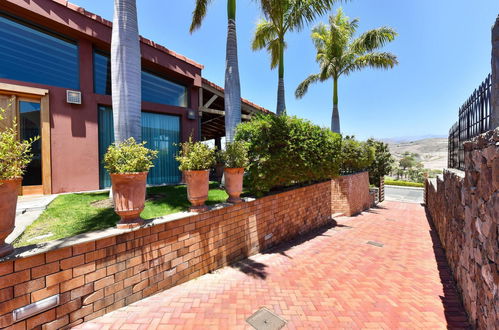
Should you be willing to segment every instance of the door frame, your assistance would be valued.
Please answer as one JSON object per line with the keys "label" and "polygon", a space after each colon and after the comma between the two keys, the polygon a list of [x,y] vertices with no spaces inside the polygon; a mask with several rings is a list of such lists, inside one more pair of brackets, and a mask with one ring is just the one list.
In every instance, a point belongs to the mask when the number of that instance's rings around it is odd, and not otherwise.
{"label": "door frame", "polygon": [[[42,186],[23,186],[21,190],[21,194],[52,194],[51,163],[51,139],[50,118],[49,95],[49,90],[45,89],[24,86],[4,83],[0,83],[0,94],[5,95],[10,95],[15,97],[15,109],[17,109],[19,100],[30,100],[40,102],[40,112],[41,132],[42,142],[41,140],[42,156]],[[17,112],[15,117],[18,117]]]}

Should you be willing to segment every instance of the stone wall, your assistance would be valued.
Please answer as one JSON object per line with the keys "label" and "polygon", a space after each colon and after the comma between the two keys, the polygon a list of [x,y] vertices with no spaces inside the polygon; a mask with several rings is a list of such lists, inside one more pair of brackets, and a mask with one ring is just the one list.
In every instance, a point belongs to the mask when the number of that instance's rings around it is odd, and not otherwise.
{"label": "stone wall", "polygon": [[492,30],[492,57],[491,62],[492,72],[492,88],[491,95],[492,99],[491,106],[491,128],[499,127],[499,15],[496,20],[495,24]]}
{"label": "stone wall", "polygon": [[331,181],[332,196],[332,203],[333,213],[342,213],[347,216],[351,216],[357,214],[371,206],[371,198],[369,192],[369,177],[368,172],[362,172],[360,173],[341,176]]}
{"label": "stone wall", "polygon": [[[0,260],[0,328],[31,329],[35,328],[52,329],[67,328],[97,317],[151,295],[247,257],[282,242],[329,223],[334,209],[332,205],[335,183],[328,181],[235,205],[222,207],[197,215],[189,213],[173,215],[155,220],[136,230],[122,230],[111,228],[100,232],[88,233],[64,240],[55,241],[44,247],[23,252],[16,250],[14,256]],[[58,306],[24,320],[14,322],[12,311],[19,308],[58,294],[60,299]],[[359,184],[358,176],[364,178],[365,174],[351,175],[345,181]],[[363,203],[357,203],[355,195],[346,199],[355,205],[355,209]],[[368,182],[363,188],[368,197],[369,189]]]}
{"label": "stone wall", "polygon": [[465,172],[454,170],[445,171],[442,177],[426,181],[426,206],[445,250],[449,264],[460,290],[471,324],[480,329],[499,329],[499,184],[499,128],[465,143]]}

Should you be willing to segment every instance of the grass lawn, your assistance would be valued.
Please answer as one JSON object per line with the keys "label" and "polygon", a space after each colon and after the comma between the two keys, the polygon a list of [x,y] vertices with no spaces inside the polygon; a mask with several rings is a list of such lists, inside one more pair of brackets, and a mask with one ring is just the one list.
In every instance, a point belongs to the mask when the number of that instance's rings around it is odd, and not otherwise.
{"label": "grass lawn", "polygon": [[[97,193],[86,193],[61,195],[56,198],[36,221],[28,227],[22,235],[15,240],[13,244],[17,247],[49,241],[72,236],[91,231],[115,226],[119,218],[110,205],[105,205],[109,195],[108,191]],[[152,187],[147,189],[148,197],[145,204],[145,208],[141,215],[145,220],[187,210],[190,205],[187,199],[186,185],[173,186]],[[218,189],[218,183],[210,184],[209,198],[206,204],[210,205],[226,201],[228,196],[224,190]]]}
{"label": "grass lawn", "polygon": [[412,187],[424,187],[424,184],[422,183],[413,182],[407,181],[397,180],[385,178],[385,182],[384,180],[385,185],[403,186]]}

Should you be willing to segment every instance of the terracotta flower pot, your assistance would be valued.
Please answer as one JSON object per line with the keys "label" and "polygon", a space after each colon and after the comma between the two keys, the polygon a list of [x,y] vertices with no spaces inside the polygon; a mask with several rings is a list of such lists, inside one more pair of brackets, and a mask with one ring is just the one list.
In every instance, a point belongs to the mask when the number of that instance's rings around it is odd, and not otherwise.
{"label": "terracotta flower pot", "polygon": [[225,182],[225,187],[226,191],[229,196],[227,202],[232,203],[238,203],[242,202],[240,195],[243,189],[243,182],[244,168],[224,168]]}
{"label": "terracotta flower pot", "polygon": [[5,240],[14,229],[15,227],[15,222],[17,201],[22,178],[14,178],[16,179],[4,180],[0,180],[0,258],[9,254],[13,251],[12,245],[5,243]]}
{"label": "terracotta flower pot", "polygon": [[207,211],[208,207],[204,204],[208,198],[209,184],[209,170],[189,170],[184,172],[187,185],[187,189],[188,199],[192,205],[189,209],[192,212],[200,212]]}
{"label": "terracotta flower pot", "polygon": [[139,172],[141,173],[118,174],[110,174],[112,183],[114,206],[115,204],[115,212],[119,215],[121,219],[117,225],[118,228],[133,228],[142,225],[144,222],[140,215],[144,208],[145,204],[147,172]]}

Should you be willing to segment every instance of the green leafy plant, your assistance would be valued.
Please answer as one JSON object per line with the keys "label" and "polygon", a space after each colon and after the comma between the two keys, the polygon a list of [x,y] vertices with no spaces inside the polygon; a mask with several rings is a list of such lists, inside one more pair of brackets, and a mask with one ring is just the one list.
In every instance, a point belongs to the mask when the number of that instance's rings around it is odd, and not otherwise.
{"label": "green leafy plant", "polygon": [[[18,139],[17,124],[15,120],[10,124],[12,125],[6,124],[7,128],[0,132],[0,180],[5,180],[22,177],[28,165],[31,161],[33,156],[31,150],[32,145],[39,137],[32,138],[28,140],[21,141]],[[0,121],[5,120],[4,115],[7,109],[0,108]]]}
{"label": "green leafy plant", "polygon": [[226,144],[226,149],[220,152],[224,165],[228,168],[244,168],[248,166],[248,148],[247,144],[243,141],[237,141],[230,143],[230,142]]}
{"label": "green leafy plant", "polygon": [[375,150],[375,156],[373,161],[368,168],[369,173],[370,183],[378,187],[380,183],[381,178],[388,174],[392,171],[392,168],[394,161],[387,144],[373,139],[368,139],[366,143]]}
{"label": "green leafy plant", "polygon": [[353,136],[346,136],[342,143],[341,151],[342,163],[342,171],[346,173],[353,173],[368,170],[369,166],[373,163],[375,156],[375,149],[371,146],[364,142],[360,142],[356,140]]}
{"label": "green leafy plant", "polygon": [[413,182],[406,181],[396,180],[385,179],[385,185],[405,186],[412,187],[424,187],[424,185],[423,183]]}
{"label": "green leafy plant", "polygon": [[110,145],[104,157],[104,165],[108,172],[114,174],[146,172],[153,167],[153,160],[157,158],[158,151],[152,150],[145,147],[146,142],[137,143],[133,137],[132,137],[120,143],[114,143]]}
{"label": "green leafy plant", "polygon": [[245,141],[248,146],[249,165],[246,172],[245,185],[252,192],[260,195],[271,190],[271,189],[329,179],[338,175],[341,162],[340,152],[341,148],[341,136],[327,129],[317,126],[306,120],[288,116],[261,115],[253,118],[250,122],[246,122],[239,125],[236,132],[236,141]]}
{"label": "green leafy plant", "polygon": [[207,145],[201,142],[193,142],[191,137],[188,142],[180,143],[181,149],[179,155],[175,157],[180,164],[178,168],[182,171],[191,170],[205,170],[209,169],[215,165],[215,149],[211,148]]}

